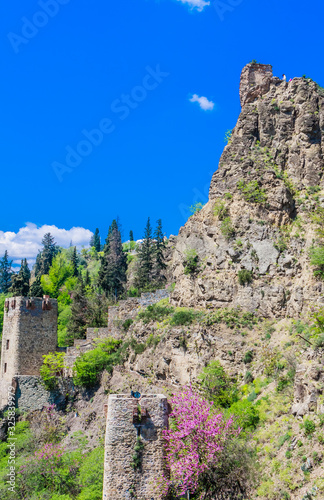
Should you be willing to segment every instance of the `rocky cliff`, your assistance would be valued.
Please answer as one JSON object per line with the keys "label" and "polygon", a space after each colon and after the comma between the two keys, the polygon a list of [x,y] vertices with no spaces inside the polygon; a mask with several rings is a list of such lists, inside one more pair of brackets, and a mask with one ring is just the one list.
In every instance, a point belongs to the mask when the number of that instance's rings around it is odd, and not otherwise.
{"label": "rocky cliff", "polygon": [[[286,82],[272,76],[271,66],[250,63],[242,70],[240,93],[242,111],[221,157],[218,168],[211,180],[209,200],[202,210],[191,217],[179,233],[173,259],[173,279],[177,283],[171,300],[174,305],[217,308],[227,306],[239,306],[250,311],[257,311],[263,317],[296,317],[308,310],[309,305],[322,303],[322,284],[315,280],[309,261],[309,250],[317,238],[316,225],[312,222],[314,213],[323,206],[324,198],[321,191],[324,186],[323,181],[324,90],[311,80],[303,77]],[[185,265],[189,256],[196,258],[196,270]]]}

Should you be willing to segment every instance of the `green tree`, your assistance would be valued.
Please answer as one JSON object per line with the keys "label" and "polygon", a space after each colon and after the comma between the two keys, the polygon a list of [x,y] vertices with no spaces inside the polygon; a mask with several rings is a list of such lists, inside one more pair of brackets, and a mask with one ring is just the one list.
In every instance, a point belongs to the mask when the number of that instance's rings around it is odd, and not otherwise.
{"label": "green tree", "polygon": [[41,284],[43,289],[45,293],[49,294],[52,298],[56,298],[60,295],[60,290],[68,279],[73,276],[73,268],[72,263],[68,261],[64,254],[60,251],[54,258],[51,266],[49,270],[48,274],[41,276]]}
{"label": "green tree", "polygon": [[43,238],[42,241],[43,248],[42,252],[38,255],[36,259],[35,272],[36,275],[40,274],[43,275],[48,274],[54,258],[58,251],[58,248],[54,240],[54,238],[50,233],[46,233]]}
{"label": "green tree", "polygon": [[7,249],[2,259],[0,259],[0,292],[3,293],[7,293],[11,285],[11,281],[13,273],[11,266],[12,266],[12,261],[9,260]]}
{"label": "green tree", "polygon": [[95,231],[95,232],[90,241],[90,246],[95,248],[97,252],[100,252],[101,248],[101,241],[99,233],[99,229],[97,227]]}
{"label": "green tree", "polygon": [[73,299],[71,309],[71,316],[68,323],[67,330],[67,334],[66,338],[69,345],[72,345],[74,339],[81,339],[86,337],[86,331],[88,324],[89,305],[88,300],[86,296],[84,285],[82,279],[80,278],[77,286],[73,293]]}
{"label": "green tree", "polygon": [[201,384],[201,388],[204,395],[206,397],[214,402],[216,407],[219,406],[223,408],[228,408],[235,402],[238,400],[238,390],[236,381],[232,381],[230,377],[226,373],[219,361],[215,360],[209,363],[202,371],[199,375],[198,378]]}
{"label": "green tree", "polygon": [[134,231],[130,230],[129,237],[130,242],[134,241],[134,237],[133,232]]}
{"label": "green tree", "polygon": [[74,247],[72,255],[71,261],[73,272],[72,276],[77,277],[78,275],[78,259],[76,247]]}
{"label": "green tree", "polygon": [[144,234],[144,238],[139,248],[138,253],[138,262],[136,276],[136,285],[139,289],[143,290],[151,287],[153,270],[154,266],[154,246],[152,236],[152,229],[150,221],[150,218],[148,218]]}
{"label": "green tree", "polygon": [[58,382],[58,376],[63,376],[64,361],[65,353],[61,353],[55,352],[57,353],[51,353],[43,356],[44,359],[43,364],[40,370],[40,374],[44,385],[47,390],[53,390],[57,388]]}
{"label": "green tree", "polygon": [[104,248],[104,254],[101,260],[101,264],[99,272],[99,285],[104,291],[107,297],[115,297],[115,299],[119,298],[124,292],[126,281],[127,259],[123,249],[120,230],[118,222],[114,219],[108,231],[108,234]]}
{"label": "green tree", "polygon": [[100,294],[97,290],[92,289],[91,293],[88,296],[88,305],[87,322],[89,327],[103,327],[107,326],[107,322],[108,306],[109,304],[107,299],[104,294]]}
{"label": "green tree", "polygon": [[91,284],[91,280],[90,276],[89,271],[90,270],[86,269],[85,278],[84,280],[85,286],[90,286]]}
{"label": "green tree", "polygon": [[160,285],[167,280],[164,273],[166,268],[164,253],[165,251],[165,244],[162,226],[162,220],[158,218],[156,229],[154,233],[154,251],[155,263],[154,270],[156,285]]}
{"label": "green tree", "polygon": [[41,276],[39,275],[37,275],[35,279],[32,283],[30,287],[29,296],[32,297],[42,297],[44,293],[43,290],[41,283]]}
{"label": "green tree", "polygon": [[27,297],[29,293],[29,288],[30,272],[26,258],[21,261],[21,267],[18,274],[14,274],[12,277],[12,283],[9,291],[12,296],[18,296]]}

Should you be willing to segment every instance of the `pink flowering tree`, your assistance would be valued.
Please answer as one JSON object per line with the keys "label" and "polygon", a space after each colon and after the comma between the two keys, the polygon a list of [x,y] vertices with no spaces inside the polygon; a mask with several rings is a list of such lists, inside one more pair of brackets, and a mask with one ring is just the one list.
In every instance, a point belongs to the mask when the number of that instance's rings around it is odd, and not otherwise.
{"label": "pink flowering tree", "polygon": [[213,472],[219,461],[227,441],[239,434],[240,430],[234,428],[233,418],[226,419],[223,414],[213,409],[213,403],[206,400],[193,392],[191,388],[186,388],[179,394],[174,396],[171,401],[172,409],[170,416],[170,428],[164,431],[166,458],[165,473],[159,482],[160,494],[165,497],[172,491],[173,496],[185,495],[188,490],[199,499],[205,498],[206,489],[210,488],[207,481],[212,480]]}

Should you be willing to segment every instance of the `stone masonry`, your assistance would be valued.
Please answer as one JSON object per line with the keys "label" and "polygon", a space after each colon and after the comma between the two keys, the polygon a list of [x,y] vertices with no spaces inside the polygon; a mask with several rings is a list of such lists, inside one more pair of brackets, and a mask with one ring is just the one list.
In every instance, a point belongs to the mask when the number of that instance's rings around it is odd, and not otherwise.
{"label": "stone masonry", "polygon": [[[103,500],[130,500],[134,498],[138,500],[157,499],[156,480],[161,474],[163,470],[163,442],[162,431],[168,426],[168,405],[167,398],[162,395],[144,395],[138,400],[130,396],[122,394],[109,395],[105,445],[105,465],[103,495]],[[142,440],[143,448],[140,467],[135,471],[131,465],[138,436]],[[140,408],[141,418],[139,419],[138,404]]]}
{"label": "stone masonry", "polygon": [[257,98],[269,91],[270,87],[270,83],[273,75],[272,66],[255,63],[251,63],[245,66],[241,74],[240,91],[240,99],[242,108],[247,103],[253,102]]}
{"label": "stone masonry", "polygon": [[86,339],[75,340],[73,346],[67,348],[64,364],[65,364],[64,375],[66,377],[72,377],[73,373],[73,366],[77,357],[84,353],[93,349],[95,345],[95,340],[107,338],[109,337],[120,338],[121,334],[120,325],[128,319],[135,319],[140,310],[156,303],[165,298],[169,298],[169,291],[166,289],[161,289],[154,292],[144,293],[139,297],[129,298],[125,300],[121,300],[117,306],[110,306],[108,309],[108,326],[101,328],[87,328]]}
{"label": "stone masonry", "polygon": [[4,314],[0,376],[0,386],[1,408],[7,404],[7,396],[8,386],[12,385],[13,378],[20,375],[31,376],[39,376],[40,372],[40,368],[43,362],[43,356],[51,352],[55,352],[57,347],[57,300],[46,297],[44,299],[38,298],[33,298],[13,297],[6,300]]}

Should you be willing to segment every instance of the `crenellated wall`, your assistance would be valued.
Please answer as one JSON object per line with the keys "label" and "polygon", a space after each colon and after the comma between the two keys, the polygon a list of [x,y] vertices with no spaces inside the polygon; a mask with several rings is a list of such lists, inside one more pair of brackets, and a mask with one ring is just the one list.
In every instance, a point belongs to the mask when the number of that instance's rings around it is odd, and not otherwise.
{"label": "crenellated wall", "polygon": [[47,298],[35,298],[13,297],[6,300],[5,305],[3,328],[0,375],[0,385],[1,407],[7,404],[7,397],[8,388],[12,383],[13,378],[18,375],[35,376],[39,376],[40,372],[40,368],[43,362],[43,356],[51,352],[55,352],[57,348],[57,300]]}

